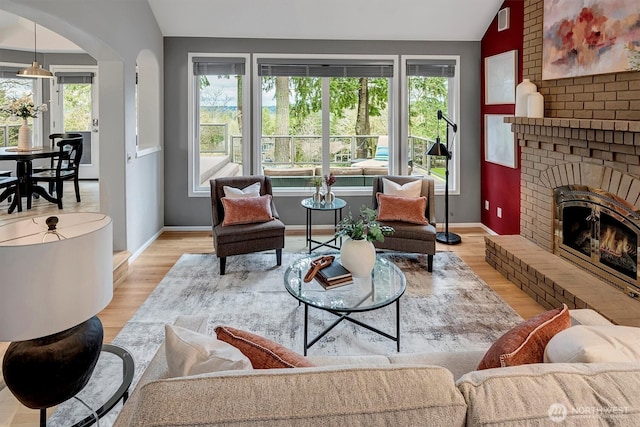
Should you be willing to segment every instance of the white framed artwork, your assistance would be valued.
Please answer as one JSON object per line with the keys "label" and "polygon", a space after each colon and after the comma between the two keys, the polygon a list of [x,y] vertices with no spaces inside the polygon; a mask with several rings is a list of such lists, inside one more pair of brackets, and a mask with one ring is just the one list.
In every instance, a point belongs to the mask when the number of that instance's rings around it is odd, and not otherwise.
{"label": "white framed artwork", "polygon": [[485,114],[484,119],[485,133],[484,131],[485,153],[485,161],[494,163],[512,168],[517,168],[517,151],[516,147],[515,136],[511,130],[511,123],[504,123],[504,118],[509,115],[497,114]]}
{"label": "white framed artwork", "polygon": [[485,104],[489,105],[496,104],[515,104],[515,98],[516,79],[517,69],[517,50],[513,50],[485,58]]}

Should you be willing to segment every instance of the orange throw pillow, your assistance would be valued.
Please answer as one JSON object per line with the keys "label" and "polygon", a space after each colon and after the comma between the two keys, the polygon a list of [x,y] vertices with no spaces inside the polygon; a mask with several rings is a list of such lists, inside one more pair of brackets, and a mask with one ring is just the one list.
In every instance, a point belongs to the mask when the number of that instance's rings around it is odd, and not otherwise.
{"label": "orange throw pillow", "polygon": [[255,334],[230,327],[224,326],[219,326],[214,329],[218,339],[232,345],[241,351],[251,362],[254,369],[284,368],[305,367],[310,367],[314,366],[307,358],[283,346],[268,339]]}
{"label": "orange throw pillow", "polygon": [[426,197],[407,197],[391,195],[387,195],[382,193],[377,193],[378,210],[377,221],[399,221],[416,224],[424,225],[428,225],[429,223],[425,216],[425,212],[427,203]]}
{"label": "orange throw pillow", "polygon": [[224,210],[224,218],[222,226],[245,224],[258,223],[271,221],[273,218],[271,207],[272,196],[268,194],[258,197],[234,198],[223,197],[221,200]]}
{"label": "orange throw pillow", "polygon": [[478,370],[500,367],[513,366],[536,363],[543,363],[545,347],[551,338],[559,332],[570,327],[571,322],[568,308],[564,303],[562,307],[539,314],[513,328],[498,339],[489,349],[478,366]]}

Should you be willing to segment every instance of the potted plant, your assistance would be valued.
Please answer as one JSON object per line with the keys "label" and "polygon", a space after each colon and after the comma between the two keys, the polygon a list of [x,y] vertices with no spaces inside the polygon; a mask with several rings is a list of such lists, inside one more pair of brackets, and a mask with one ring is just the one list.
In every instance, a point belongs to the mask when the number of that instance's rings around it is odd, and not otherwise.
{"label": "potted plant", "polygon": [[360,211],[360,216],[354,217],[350,212],[345,218],[338,223],[335,238],[347,236],[341,247],[341,264],[350,271],[354,277],[363,277],[370,274],[375,263],[376,255],[375,248],[372,242],[379,241],[384,241],[384,237],[393,234],[395,230],[392,227],[380,224],[376,219],[377,211],[363,205]]}

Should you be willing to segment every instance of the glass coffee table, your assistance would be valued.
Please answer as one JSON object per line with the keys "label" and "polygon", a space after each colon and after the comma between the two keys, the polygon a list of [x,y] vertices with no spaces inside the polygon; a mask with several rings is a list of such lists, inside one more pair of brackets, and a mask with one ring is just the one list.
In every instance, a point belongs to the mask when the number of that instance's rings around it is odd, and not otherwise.
{"label": "glass coffee table", "polygon": [[[304,306],[304,355],[308,354],[307,350],[317,342],[342,321],[346,320],[379,334],[397,343],[397,351],[400,352],[400,298],[406,290],[406,282],[404,274],[397,266],[385,258],[377,257],[375,265],[370,277],[362,278],[354,277],[354,283],[326,290],[315,280],[305,283],[303,279],[309,269],[311,262],[316,256],[307,256],[297,260],[285,271],[284,281],[286,290]],[[396,303],[396,335],[394,336],[351,317],[351,313],[371,311],[384,307]],[[331,313],[338,317],[334,322],[318,335],[309,341],[308,332],[309,306]]]}

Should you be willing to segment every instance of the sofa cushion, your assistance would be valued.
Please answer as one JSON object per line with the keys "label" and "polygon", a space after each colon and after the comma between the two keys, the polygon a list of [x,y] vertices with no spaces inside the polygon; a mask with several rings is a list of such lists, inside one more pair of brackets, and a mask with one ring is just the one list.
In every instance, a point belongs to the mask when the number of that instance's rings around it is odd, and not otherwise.
{"label": "sofa cushion", "polygon": [[471,371],[475,370],[486,351],[479,350],[477,351],[441,352],[398,353],[389,355],[388,358],[392,364],[434,365],[443,367],[452,372],[454,378],[459,378],[463,375]]}
{"label": "sofa cushion", "polygon": [[218,339],[226,342],[237,348],[246,356],[250,359],[254,369],[282,368],[305,367],[310,367],[314,365],[305,357],[283,346],[268,339],[249,332],[226,326],[219,326],[215,328]]}
{"label": "sofa cushion", "polygon": [[574,427],[612,425],[621,426],[637,426],[640,419],[640,376],[640,364],[546,364],[542,363],[470,372],[459,379],[457,385],[468,405],[467,425],[471,427],[502,426],[564,426]]}
{"label": "sofa cushion", "polygon": [[399,184],[386,178],[383,178],[383,193],[387,195],[391,195],[407,197],[418,197],[421,195],[422,185],[422,181],[420,180],[411,181],[404,184]]}
{"label": "sofa cushion", "polygon": [[256,182],[242,189],[237,188],[229,186],[223,186],[225,197],[230,198],[258,197],[260,196],[261,186],[261,182]]}
{"label": "sofa cushion", "polygon": [[427,203],[426,197],[406,197],[389,195],[377,193],[378,211],[376,219],[379,221],[399,221],[413,224],[424,225],[430,224],[426,219],[425,214]]}
{"label": "sofa cushion", "polygon": [[327,367],[241,371],[231,371],[186,378],[155,381],[144,386],[140,391],[140,398],[132,413],[131,425],[142,426],[174,425],[195,426],[268,426],[272,427],[359,426],[413,426],[426,425],[460,427],[465,425],[466,406],[462,396],[455,386],[451,373],[442,367],[388,366],[382,367]]}
{"label": "sofa cushion", "polygon": [[484,369],[534,363],[543,363],[544,349],[551,338],[560,331],[569,328],[571,322],[568,308],[564,303],[562,307],[539,314],[513,328],[500,337],[489,349],[480,363],[477,369]]}
{"label": "sofa cushion", "polygon": [[221,226],[259,223],[268,222],[274,219],[271,208],[272,195],[266,194],[266,195],[255,197],[229,198],[225,197],[221,199],[224,209],[224,219]]}
{"label": "sofa cushion", "polygon": [[169,375],[175,377],[227,370],[252,369],[251,361],[239,350],[233,346],[214,337],[196,332],[182,327],[165,324],[165,349]]}
{"label": "sofa cushion", "polygon": [[640,362],[640,328],[614,325],[608,326],[595,326],[577,325],[558,333],[550,340],[545,349],[544,362],[557,363],[562,362],[571,363],[581,362],[585,363],[604,362]]}

